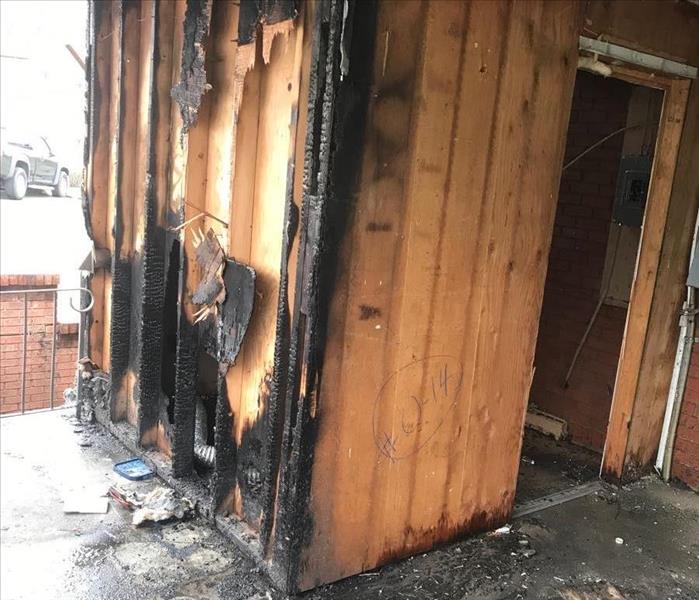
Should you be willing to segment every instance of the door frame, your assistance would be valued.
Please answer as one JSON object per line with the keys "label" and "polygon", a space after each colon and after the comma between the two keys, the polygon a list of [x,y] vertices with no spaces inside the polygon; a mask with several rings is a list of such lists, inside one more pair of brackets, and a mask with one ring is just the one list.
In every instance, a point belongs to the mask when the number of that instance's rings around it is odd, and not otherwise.
{"label": "door frame", "polygon": [[623,338],[617,370],[600,474],[603,478],[614,481],[620,481],[623,474],[630,428],[637,392],[643,355],[646,347],[648,329],[672,189],[673,185],[690,86],[690,81],[685,79],[675,79],[633,68],[614,66],[612,77],[637,85],[663,90],[664,95],[639,246]]}

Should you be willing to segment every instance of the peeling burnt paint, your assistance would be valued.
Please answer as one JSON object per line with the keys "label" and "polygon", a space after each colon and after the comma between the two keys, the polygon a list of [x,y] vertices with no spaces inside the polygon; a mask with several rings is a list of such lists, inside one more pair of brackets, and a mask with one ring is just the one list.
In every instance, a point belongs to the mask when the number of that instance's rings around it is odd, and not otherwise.
{"label": "peeling burnt paint", "polygon": [[171,92],[172,97],[179,105],[183,123],[182,133],[183,137],[190,128],[196,125],[198,118],[198,113],[203,95],[210,87],[206,80],[204,43],[209,33],[211,14],[211,0],[187,0],[187,4],[184,23],[184,38],[182,52],[181,73],[179,83],[174,86]]}
{"label": "peeling burnt paint", "polygon": [[298,15],[297,0],[240,0],[239,18],[238,27],[238,43],[241,45],[249,44],[255,40],[257,29],[259,25],[272,25],[287,20],[293,19]]}

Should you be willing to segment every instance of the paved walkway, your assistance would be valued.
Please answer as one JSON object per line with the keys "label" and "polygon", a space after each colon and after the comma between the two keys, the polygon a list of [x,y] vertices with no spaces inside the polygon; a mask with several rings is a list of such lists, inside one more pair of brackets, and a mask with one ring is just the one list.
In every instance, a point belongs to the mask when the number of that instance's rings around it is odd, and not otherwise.
{"label": "paved walkway", "polygon": [[[67,410],[1,419],[0,596],[5,600],[87,599],[92,600],[281,599],[281,595],[216,531],[201,519],[134,529],[129,514],[112,504],[105,515],[63,514],[62,499],[75,491],[89,498],[103,493],[116,478],[111,465],[129,456],[106,432],[78,430]],[[699,496],[651,478],[615,494],[607,491],[564,504],[513,522],[511,534],[479,536],[306,594],[307,600],[471,599],[694,599],[699,598]],[[80,447],[77,442],[87,434],[92,446]]]}

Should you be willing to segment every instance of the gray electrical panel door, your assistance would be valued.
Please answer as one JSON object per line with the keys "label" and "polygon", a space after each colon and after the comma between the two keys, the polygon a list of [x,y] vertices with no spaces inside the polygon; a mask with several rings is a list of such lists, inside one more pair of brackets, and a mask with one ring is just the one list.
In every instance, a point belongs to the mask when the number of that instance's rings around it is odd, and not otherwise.
{"label": "gray electrical panel door", "polygon": [[650,178],[652,161],[649,156],[641,155],[628,155],[621,158],[617,182],[617,186],[613,209],[613,220],[618,223],[639,228],[642,224],[644,211]]}

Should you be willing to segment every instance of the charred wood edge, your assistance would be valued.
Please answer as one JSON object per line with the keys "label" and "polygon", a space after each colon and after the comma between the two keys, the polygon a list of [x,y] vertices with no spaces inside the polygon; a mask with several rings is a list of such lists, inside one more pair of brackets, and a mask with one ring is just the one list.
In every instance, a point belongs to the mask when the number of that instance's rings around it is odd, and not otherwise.
{"label": "charred wood edge", "polygon": [[223,274],[221,278],[222,284],[221,291],[225,291],[225,296],[223,300],[215,300],[218,305],[217,317],[212,315],[203,322],[206,338],[204,344],[207,353],[216,359],[219,364],[219,368],[225,371],[234,364],[240,351],[252,317],[256,296],[255,285],[257,277],[256,271],[250,266],[225,256],[222,251]]}
{"label": "charred wood edge", "polygon": [[112,255],[112,297],[110,335],[110,407],[112,419],[116,419],[116,396],[121,387],[129,365],[130,343],[131,267],[128,261],[121,259],[124,232],[123,213],[123,202],[121,188],[121,160],[122,142],[120,133],[123,126],[124,98],[123,88],[124,68],[123,52],[124,40],[124,4],[118,0],[112,4],[119,20],[119,39],[117,60],[120,68],[119,99],[117,129],[113,134],[118,149],[117,153],[118,159],[113,166],[116,172],[116,191],[115,214],[112,234],[114,239],[114,251]]}
{"label": "charred wood edge", "polygon": [[[223,277],[227,297],[219,306],[218,316],[208,318],[209,327],[204,329],[205,321],[200,324],[200,336],[207,338],[203,345],[208,354],[216,358],[218,365],[216,405],[216,418],[215,455],[217,459],[214,465],[215,478],[214,507],[228,513],[230,506],[222,506],[237,482],[237,490],[242,500],[243,518],[251,524],[259,521],[261,508],[259,502],[263,467],[265,434],[267,429],[266,411],[250,426],[245,426],[239,444],[234,443],[232,414],[225,381],[225,375],[239,353],[250,322],[256,297],[255,288],[256,273],[252,267],[227,257]],[[268,404],[270,375],[266,374],[258,390],[258,400],[266,408]]]}
{"label": "charred wood edge", "polygon": [[[194,458],[194,447],[196,406],[195,402],[197,387],[199,343],[196,326],[189,322],[183,304],[184,296],[187,292],[186,281],[187,260],[184,249],[184,244],[180,244],[180,263],[178,301],[178,324],[175,372],[174,418],[172,446],[172,457],[174,474],[178,477],[185,477],[193,474]],[[185,207],[181,207],[182,213]]]}
{"label": "charred wood edge", "polygon": [[251,43],[255,40],[258,26],[261,25],[272,25],[287,20],[294,19],[298,14],[298,4],[297,0],[240,0],[239,18],[238,25],[238,44],[243,45]]}
{"label": "charred wood edge", "polygon": [[[286,206],[283,235],[279,293],[277,313],[272,384],[265,417],[267,425],[263,448],[264,458],[262,478],[260,537],[263,547],[267,548],[275,518],[275,499],[277,494],[278,474],[281,462],[284,425],[284,414],[283,405],[287,392],[287,378],[289,367],[289,351],[291,339],[288,290],[289,282],[288,266],[294,239],[298,233],[299,215],[293,198],[295,167],[294,156],[295,148],[291,148],[292,154],[288,163],[287,174]],[[292,123],[295,127],[298,120],[298,106],[293,106]]]}
{"label": "charred wood edge", "polygon": [[[141,313],[137,370],[139,388],[138,421],[138,435],[140,441],[147,432],[158,425],[160,412],[162,355],[165,283],[166,274],[165,231],[158,223],[158,214],[157,197],[153,175],[155,171],[155,144],[160,116],[157,111],[157,103],[153,101],[157,95],[156,84],[159,50],[157,41],[158,19],[158,6],[156,3],[151,19],[151,43],[150,54],[153,65],[149,84],[149,99],[148,103],[149,123],[147,159],[148,163],[146,174],[144,224],[144,250],[141,289]],[[163,196],[168,190],[158,190]]]}
{"label": "charred wood edge", "polygon": [[292,455],[298,460],[298,454],[293,448],[298,406],[298,399],[300,383],[299,357],[303,356],[302,333],[304,316],[300,309],[304,276],[305,246],[307,242],[309,189],[310,182],[317,172],[317,152],[316,147],[319,134],[319,115],[322,110],[322,96],[328,40],[327,21],[329,0],[324,0],[318,9],[313,30],[311,68],[309,76],[309,91],[307,117],[308,126],[304,150],[304,163],[300,233],[300,240],[297,259],[297,275],[295,284],[295,305],[289,342],[286,393],[284,400],[284,416],[277,501],[273,524],[264,527],[275,528],[275,538],[267,541],[266,555],[271,555],[276,577],[285,591],[291,591],[289,570],[290,538],[295,532],[293,520],[295,512],[292,504],[298,461],[291,465]]}
{"label": "charred wood edge", "polygon": [[[339,0],[325,0],[319,8],[319,15],[314,37],[308,120],[309,126],[305,152],[301,234],[295,304],[291,340],[282,449],[282,460],[274,554],[273,558],[284,575],[284,589],[290,592],[297,591],[303,548],[309,544],[313,533],[313,523],[309,505],[314,452],[318,429],[318,413],[311,414],[312,406],[317,403],[321,379],[326,327],[332,289],[327,283],[335,269],[340,236],[333,226],[328,229],[328,205],[331,201],[329,185],[337,141],[333,138],[337,130],[337,95],[340,91],[341,55],[340,49],[345,27],[343,20],[344,1]],[[374,13],[373,3],[362,3],[361,13],[368,6],[370,15]],[[353,5],[347,23],[355,18]]]}
{"label": "charred wood edge", "polygon": [[196,125],[202,97],[207,90],[204,43],[209,34],[212,7],[211,0],[187,0],[187,4],[183,26],[184,34],[182,53],[180,81],[172,88],[171,95],[180,108],[182,119],[182,136],[186,135],[189,129]]}
{"label": "charred wood edge", "polygon": [[[313,62],[317,70],[312,81],[312,97],[304,183],[302,240],[291,352],[287,398],[287,421],[285,425],[284,456],[278,534],[275,541],[279,560],[284,562],[287,591],[297,591],[303,548],[312,542],[313,516],[310,510],[310,494],[315,445],[318,431],[321,380],[329,310],[338,271],[341,243],[346,231],[359,178],[363,144],[366,115],[371,84],[377,7],[376,2],[350,3],[348,15],[343,19],[343,1],[330,0],[325,3],[316,37],[319,45]],[[302,373],[305,369],[305,388],[301,389]],[[346,77],[340,78],[344,66]],[[317,412],[311,414],[313,404]]]}
{"label": "charred wood edge", "polygon": [[[199,337],[197,328],[188,320],[184,305],[187,288],[187,256],[182,232],[179,247],[178,301],[177,310],[178,315],[175,370],[174,421],[172,432],[172,459],[174,476],[183,478],[192,475],[194,470],[194,449],[197,381],[199,350]],[[196,124],[196,114],[192,117],[187,99],[189,78],[195,76],[195,71],[200,70],[205,82],[204,62],[205,58],[203,46],[205,39],[208,35],[211,15],[208,0],[188,0],[183,25],[184,34],[182,52],[180,82],[171,90],[171,97],[179,104],[183,122],[180,140],[181,145],[190,127]],[[176,226],[185,222],[185,203],[183,199],[179,207]],[[196,110],[204,92],[203,82],[198,100]]]}
{"label": "charred wood edge", "polygon": [[226,499],[235,486],[237,457],[237,450],[233,435],[234,418],[228,400],[225,373],[225,367],[219,369],[217,380],[217,393],[215,419],[215,459],[213,479],[213,492],[211,500],[211,510],[214,514]]}
{"label": "charred wood edge", "polygon": [[[253,425],[244,429],[239,444],[233,442],[231,434],[233,422],[225,384],[225,373],[232,361],[222,361],[226,354],[220,349],[216,352],[219,362],[219,380],[216,407],[216,457],[214,473],[215,486],[213,504],[214,510],[218,510],[236,485],[242,501],[243,519],[250,523],[260,522],[262,528],[264,522],[265,538],[269,535],[271,519],[265,520],[267,516],[272,515],[280,457],[283,420],[280,406],[285,394],[285,378],[288,367],[287,352],[289,344],[288,285],[288,259],[298,220],[297,209],[293,203],[294,151],[292,146],[287,173],[284,237],[280,269],[280,290],[278,300],[273,373],[260,382],[258,393],[263,397],[264,412]],[[254,43],[259,26],[293,19],[299,14],[295,0],[243,0],[240,5],[238,25],[238,44]],[[291,125],[296,126],[298,109],[294,107],[291,117]],[[232,267],[228,264],[226,272]]]}
{"label": "charred wood edge", "polygon": [[[130,296],[129,333],[128,343],[129,347],[128,362],[128,369],[134,377],[132,393],[136,403],[136,424],[133,433],[137,440],[141,440],[140,430],[141,408],[141,384],[139,374],[141,362],[141,330],[143,323],[143,297],[145,277],[145,257],[142,249],[140,253],[135,248],[132,255],[127,259],[130,266],[130,279],[129,292]],[[148,210],[148,203],[151,185],[150,177],[151,151],[150,143],[151,129],[151,124],[149,121],[146,139],[148,143],[144,157],[138,157],[139,160],[147,160],[145,184],[145,192],[143,197],[137,196],[132,192],[131,203],[131,211],[133,215],[137,203],[143,203],[144,213]],[[139,27],[141,22],[141,4],[136,0],[125,0],[126,10],[137,12]],[[148,114],[150,111],[152,86],[149,81]],[[134,228],[130,233],[133,237],[140,223],[133,222]],[[152,60],[153,47],[151,43],[150,54]],[[151,28],[153,23],[151,18]]]}

